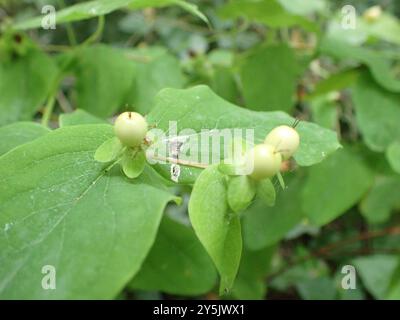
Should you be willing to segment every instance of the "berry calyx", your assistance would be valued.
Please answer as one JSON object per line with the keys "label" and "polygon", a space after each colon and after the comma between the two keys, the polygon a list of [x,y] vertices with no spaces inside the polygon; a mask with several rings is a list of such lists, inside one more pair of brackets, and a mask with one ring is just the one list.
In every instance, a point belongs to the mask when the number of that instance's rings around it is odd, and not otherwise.
{"label": "berry calyx", "polygon": [[147,122],[143,116],[138,113],[134,112],[124,112],[117,117],[114,124],[114,131],[116,135],[122,143],[124,145],[131,147],[136,147],[141,145],[146,136],[148,130],[148,126]]}
{"label": "berry calyx", "polygon": [[264,144],[259,144],[249,151],[247,160],[253,165],[252,171],[250,176],[256,180],[260,180],[273,177],[279,170],[282,162],[282,158],[281,154],[277,152],[273,146]]}
{"label": "berry calyx", "polygon": [[264,143],[273,146],[276,150],[278,152],[282,155],[283,160],[288,160],[296,152],[298,148],[300,143],[300,139],[299,135],[296,130],[292,127],[286,125],[282,125],[275,128],[266,136]]}

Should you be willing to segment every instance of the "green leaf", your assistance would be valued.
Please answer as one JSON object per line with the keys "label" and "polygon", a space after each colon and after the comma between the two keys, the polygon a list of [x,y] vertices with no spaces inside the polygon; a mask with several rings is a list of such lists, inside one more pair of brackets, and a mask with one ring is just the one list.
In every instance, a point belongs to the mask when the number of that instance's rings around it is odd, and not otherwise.
{"label": "green leaf", "polygon": [[247,176],[243,175],[239,176],[235,176],[230,178],[228,184],[227,199],[229,206],[233,211],[237,213],[242,211],[247,208],[253,199],[255,195],[256,191],[256,186],[254,181]]}
{"label": "green leaf", "polygon": [[256,110],[270,111],[277,110],[289,111],[293,108],[296,89],[297,75],[299,71],[299,66],[297,65],[294,53],[286,44],[280,44],[272,46],[258,48],[249,55],[244,62],[240,72],[244,98],[246,107]]}
{"label": "green leaf", "polygon": [[312,22],[303,17],[286,11],[282,5],[278,1],[272,0],[250,1],[252,0],[235,0],[229,2],[220,8],[218,14],[224,18],[237,18],[242,17],[256,22],[263,23],[270,27],[275,28],[295,26],[300,26],[309,31],[317,31],[317,26]]}
{"label": "green leaf", "polygon": [[344,17],[342,11],[337,11],[335,15],[328,21],[325,36],[332,41],[339,41],[347,44],[348,45],[352,45],[359,46],[363,44],[367,40],[368,36],[364,31],[359,28],[359,23],[360,19],[357,18],[357,27],[353,29],[347,28],[344,33],[343,24],[343,19]]}
{"label": "green leaf", "polygon": [[359,201],[373,183],[373,174],[356,150],[347,147],[332,155],[322,163],[310,168],[308,177],[302,191],[302,207],[312,223],[320,226],[328,223],[340,215],[344,213]]}
{"label": "green leaf", "polygon": [[127,177],[133,179],[138,177],[143,171],[146,163],[146,159],[145,154],[143,151],[133,151],[129,150],[124,153],[124,154],[122,158],[121,163],[123,171]]}
{"label": "green leaf", "polygon": [[230,68],[222,66],[218,66],[214,68],[210,86],[213,90],[220,96],[228,101],[235,103],[237,101],[239,94],[238,85],[236,80],[235,75]]}
{"label": "green leaf", "polygon": [[358,21],[358,25],[357,28],[359,28],[367,34],[374,37],[393,43],[399,45],[400,43],[400,24],[398,19],[394,16],[388,13],[382,13],[376,21],[370,22],[363,20]]}
{"label": "green leaf", "polygon": [[334,300],[336,296],[336,290],[334,280],[327,276],[322,276],[324,277],[319,277],[315,279],[309,279],[297,282],[296,287],[302,299],[307,300]]}
{"label": "green leaf", "polygon": [[267,246],[274,244],[284,238],[287,233],[304,218],[304,214],[301,208],[301,201],[300,192],[302,184],[302,180],[299,176],[292,179],[288,178],[287,188],[278,193],[276,203],[274,207],[268,207],[258,196],[255,201],[243,214],[243,232],[246,246],[252,250],[258,250]]}
{"label": "green leaf", "polygon": [[334,19],[329,22],[327,33],[329,37],[337,40],[344,41],[351,45],[361,45],[369,40],[372,42],[376,41],[377,39],[382,40],[396,44],[400,44],[400,27],[399,20],[387,12],[382,12],[375,21],[368,21],[365,16],[357,17],[357,25],[355,29],[347,29],[344,33],[342,25],[343,14],[339,12],[335,15]]}
{"label": "green leaf", "polygon": [[397,266],[397,267],[393,273],[391,277],[391,278],[388,290],[386,295],[385,298],[391,300],[399,300],[400,298],[400,259]]}
{"label": "green leaf", "polygon": [[368,75],[362,75],[356,85],[353,92],[353,99],[355,107],[357,123],[366,144],[371,150],[378,151],[383,151],[394,141],[400,138],[400,127],[397,120],[400,119],[400,94],[392,94],[379,87]]}
{"label": "green leaf", "polygon": [[398,173],[400,173],[400,141],[396,141],[392,143],[391,143],[388,148],[386,152],[386,157],[392,168],[392,169]]}
{"label": "green leaf", "polygon": [[317,12],[321,13],[326,11],[327,7],[327,2],[324,0],[278,0],[279,3],[288,11],[294,14],[307,16],[313,13]]}
{"label": "green leaf", "polygon": [[237,299],[250,300],[263,299],[267,290],[265,278],[269,271],[271,266],[272,258],[276,250],[275,246],[270,246],[257,251],[251,251],[247,249],[244,249],[238,274],[232,293],[233,297]]}
{"label": "green leaf", "polygon": [[23,56],[14,57],[11,61],[0,63],[0,125],[6,124],[20,120],[31,120],[33,116],[40,108],[49,94],[55,81],[58,73],[57,68],[53,60],[41,51],[32,48]]}
{"label": "green leaf", "polygon": [[167,87],[172,88],[182,88],[185,83],[185,78],[181,70],[179,62],[174,56],[170,54],[164,49],[155,47],[157,48],[145,49],[140,49],[128,52],[127,57],[135,62],[136,68],[135,88],[131,90],[129,102],[132,104],[134,110],[143,114],[149,113],[154,104],[154,98],[159,91]]}
{"label": "green leaf", "polygon": [[[158,6],[175,5],[179,6],[183,9],[195,16],[196,16],[209,25],[209,21],[207,17],[200,11],[196,5],[182,0],[151,0],[155,2],[154,3],[153,6],[157,5]],[[147,3],[147,7],[148,5],[148,1],[146,1]]]}
{"label": "green leaf", "polygon": [[[198,10],[196,6],[179,0],[106,0],[108,1],[100,0],[95,0],[76,4],[61,10],[57,11],[57,24],[62,24],[68,22],[78,21],[92,18],[108,14],[116,10],[129,6],[130,9],[142,9],[148,7],[161,7],[171,5],[177,5],[202,19],[203,21],[208,22],[207,18]],[[41,27],[43,16],[36,17],[15,23],[13,28],[22,30]]]}
{"label": "green leaf", "polygon": [[359,69],[347,69],[331,75],[325,79],[322,80],[317,83],[312,93],[306,97],[307,99],[316,97],[320,95],[325,95],[333,91],[339,91],[350,87],[354,84],[357,79],[359,75]]}
{"label": "green leaf", "polygon": [[282,175],[280,171],[278,171],[276,175],[277,178],[281,188],[284,190],[286,188],[285,183],[285,182]]}
{"label": "green leaf", "polygon": [[274,206],[276,197],[276,194],[275,189],[270,179],[263,179],[257,183],[257,197],[266,205],[270,207]]}
{"label": "green leaf", "polygon": [[[0,177],[3,182],[0,186],[0,261],[0,298],[6,299],[112,299],[139,269],[154,241],[165,204],[176,198],[161,188],[159,179],[150,168],[134,182],[128,180],[108,164],[97,163],[92,156],[100,144],[112,137],[112,127],[108,125],[87,125],[61,128],[31,142],[13,150],[0,158]],[[46,264],[56,268],[56,290],[43,290],[41,284],[43,277],[41,270]]]}
{"label": "green leaf", "polygon": [[374,78],[381,86],[390,91],[396,92],[400,92],[400,80],[396,79],[394,72],[392,70],[392,63],[382,52],[376,51],[358,46],[352,46],[342,41],[329,38],[324,38],[320,44],[320,49],[321,53],[330,55],[339,59],[350,59],[365,64],[368,68]]}
{"label": "green leaf", "polygon": [[[157,96],[155,106],[147,117],[148,122],[156,125],[157,129],[162,130],[166,133],[171,133],[169,121],[177,121],[177,132],[179,136],[184,128],[198,133],[197,138],[201,139],[200,133],[205,129],[230,129],[232,138],[235,137],[233,129],[241,129],[242,138],[246,139],[246,129],[254,130],[255,143],[262,142],[269,131],[280,124],[292,125],[295,119],[282,112],[258,112],[241,108],[224,100],[211,91],[207,86],[196,86],[189,89],[163,89]],[[322,128],[312,123],[302,122],[297,127],[301,141],[299,149],[295,155],[295,159],[300,166],[309,166],[319,162],[340,147],[336,133],[330,130]],[[181,165],[181,174],[180,183],[192,184],[201,170]],[[159,164],[156,169],[165,177],[170,179],[170,164]],[[219,154],[224,158],[224,151]],[[201,159],[200,152],[196,158]],[[191,137],[196,137],[192,132]],[[204,153],[209,152],[208,148]]]}
{"label": "green leaf", "polygon": [[310,108],[312,113],[313,121],[318,124],[329,129],[333,129],[337,127],[338,121],[338,112],[337,108],[338,108],[336,101],[329,95],[322,95],[317,97],[310,100]]}
{"label": "green leaf", "polygon": [[382,223],[388,220],[390,216],[392,210],[396,208],[400,208],[400,200],[398,196],[398,192],[400,189],[400,178],[395,176],[391,177],[386,177],[378,178],[373,186],[366,196],[362,201],[360,206],[361,212],[367,219],[369,223]]}
{"label": "green leaf", "polygon": [[170,294],[187,295],[191,296],[203,294],[209,292],[214,286],[217,279],[217,275],[213,263],[195,235],[192,229],[185,226],[166,217],[164,217],[161,223],[160,227],[156,240],[140,270],[133,280],[129,287],[133,289],[154,290],[165,292]]}
{"label": "green leaf", "polygon": [[371,256],[355,258],[352,262],[356,268],[357,272],[361,279],[366,289],[377,299],[384,299],[387,297],[387,293],[390,284],[391,278],[399,263],[398,257],[391,255],[373,255]]}
{"label": "green leaf", "polygon": [[97,45],[95,46],[80,48],[76,53],[77,65],[76,63],[75,72],[77,79],[76,87],[77,93],[77,104],[78,108],[83,109],[96,116],[102,118],[107,117],[112,115],[121,108],[126,108],[128,101],[128,95],[134,87],[135,71],[135,64],[129,60],[123,51],[118,49],[103,45]]}
{"label": "green leaf", "polygon": [[75,125],[92,124],[97,124],[106,123],[106,121],[91,114],[83,110],[79,109],[78,109],[70,113],[64,113],[59,116],[59,126],[62,127]]}
{"label": "green leaf", "polygon": [[347,290],[342,287],[342,282],[344,275],[341,271],[341,267],[344,266],[344,265],[343,261],[341,265],[336,271],[333,277],[335,282],[336,287],[338,296],[337,299],[342,300],[362,300],[366,299],[366,294],[363,286],[361,282],[356,282],[356,288],[354,289],[347,289]]}
{"label": "green leaf", "polygon": [[[305,284],[308,282],[311,286],[317,279],[323,279],[329,276],[329,268],[323,260],[315,259],[311,259],[306,261],[287,268],[284,272],[273,277],[271,281],[269,282],[270,286],[279,291],[287,290],[291,287],[295,286],[299,289],[298,284]],[[297,251],[303,251],[303,254],[298,255],[298,252],[293,253],[297,254],[299,259],[304,258],[304,254],[307,254],[308,250],[304,250],[304,249],[301,245],[294,248]]]}
{"label": "green leaf", "polygon": [[190,220],[197,236],[212,259],[221,277],[220,289],[220,293],[227,293],[232,288],[239,266],[242,248],[242,242],[240,221],[238,215],[229,213],[227,201],[227,192],[225,176],[219,172],[216,166],[210,166],[201,173],[196,182],[193,189],[189,204],[189,212]]}
{"label": "green leaf", "polygon": [[123,147],[120,141],[117,137],[113,137],[103,142],[97,149],[93,158],[97,161],[105,163],[108,162],[115,160],[117,157],[121,152],[123,148]]}
{"label": "green leaf", "polygon": [[4,154],[14,148],[25,143],[29,142],[50,132],[49,129],[37,123],[33,122],[17,122],[1,127],[0,128],[0,156]]}

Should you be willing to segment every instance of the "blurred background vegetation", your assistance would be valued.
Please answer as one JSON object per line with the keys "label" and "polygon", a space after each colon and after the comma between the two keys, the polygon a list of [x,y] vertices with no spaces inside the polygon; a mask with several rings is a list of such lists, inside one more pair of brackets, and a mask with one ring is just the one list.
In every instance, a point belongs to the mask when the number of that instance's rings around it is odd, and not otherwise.
{"label": "blurred background vegetation", "polygon": [[[72,6],[80,1],[55,0],[33,1],[0,0],[1,37],[0,42],[0,126],[20,120],[35,120],[57,128],[60,113],[70,114],[77,109],[85,110],[85,121],[91,122],[93,118],[110,119],[120,110],[131,109],[146,114],[152,107],[156,93],[164,87],[184,88],[205,83],[226,100],[246,108],[262,111],[280,110],[336,131],[344,148],[313,168],[296,168],[295,163],[285,172],[286,190],[280,190],[275,208],[267,208],[256,202],[243,214],[244,256],[235,287],[230,297],[240,299],[400,299],[400,293],[400,35],[400,0],[377,1],[270,0],[258,1],[190,0],[209,19],[209,25],[190,9],[177,5],[164,5],[163,1],[151,1],[136,9],[123,8],[107,14],[104,19],[94,18],[58,25],[56,29],[28,28],[12,29],[31,17],[40,15],[42,6],[52,4],[57,9]],[[163,248],[155,246],[150,254],[148,264],[169,265],[170,269],[151,274],[142,271],[120,294],[120,299],[137,299],[152,298],[177,299],[191,297],[218,298],[214,289],[201,295],[185,290],[180,268],[170,261],[174,256],[162,254]],[[348,264],[355,265],[357,272],[357,290],[342,290],[342,267]],[[357,13],[355,29],[343,29],[343,5],[353,5]],[[184,224],[188,222],[185,202],[182,207],[167,207],[167,214]],[[190,187],[178,187],[176,191],[186,199],[190,196]],[[53,91],[55,101],[49,113],[48,95]],[[59,78],[55,68],[63,69],[63,76]],[[164,280],[172,275],[175,284]]]}

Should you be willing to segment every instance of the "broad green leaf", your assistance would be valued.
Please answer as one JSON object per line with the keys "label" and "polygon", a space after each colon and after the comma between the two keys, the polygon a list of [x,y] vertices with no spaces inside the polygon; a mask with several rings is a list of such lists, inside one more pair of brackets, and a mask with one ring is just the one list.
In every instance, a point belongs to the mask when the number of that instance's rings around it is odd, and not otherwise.
{"label": "broad green leaf", "polygon": [[229,164],[222,162],[218,165],[218,167],[219,171],[224,174],[231,176],[238,176],[240,175],[239,172],[241,168],[242,167],[234,164]]}
{"label": "broad green leaf", "polygon": [[117,157],[121,152],[123,148],[123,146],[119,139],[117,137],[113,137],[109,139],[108,139],[101,144],[96,150],[94,157],[95,160],[101,162],[105,163],[108,162],[115,160]]}
{"label": "broad green leaf", "polygon": [[295,26],[300,26],[309,31],[317,31],[317,26],[312,22],[304,17],[287,12],[282,5],[282,4],[275,0],[262,0],[258,1],[246,0],[231,0],[219,9],[218,14],[224,18],[236,18],[243,17],[249,20],[265,24],[270,27],[275,28]]}
{"label": "broad green leaf", "polygon": [[[177,5],[202,19],[203,21],[208,22],[207,18],[198,10],[196,6],[180,0],[104,0],[96,0],[92,1],[88,1],[76,4],[61,10],[57,10],[57,24],[62,24],[64,23],[88,19],[108,14],[119,9],[128,7],[131,9],[140,9],[148,7],[162,7],[170,5]],[[33,18],[15,23],[13,28],[23,30],[41,27],[43,16],[33,17]]]}
{"label": "broad green leaf", "polygon": [[252,205],[247,210],[243,212],[243,232],[246,246],[252,250],[257,250],[276,243],[282,239],[288,232],[304,218],[304,214],[301,208],[301,200],[300,196],[302,183],[300,176],[288,180],[287,187],[285,190],[280,190],[277,196],[275,207],[269,207],[258,197]]}
{"label": "broad green leaf", "polygon": [[214,66],[217,67],[223,67],[228,68],[233,67],[235,56],[234,52],[226,49],[225,49],[218,48],[213,50],[209,53],[207,57],[209,62]]}
{"label": "broad green leaf", "polygon": [[[329,276],[330,271],[328,267],[324,261],[319,259],[311,259],[301,263],[300,263],[288,268],[283,272],[272,278],[269,283],[270,287],[280,291],[288,290],[290,287],[297,286],[297,284],[303,283],[319,279],[325,278]],[[293,254],[297,254],[298,258],[300,259],[305,256],[303,255],[308,253],[308,250],[303,250],[305,249],[298,245],[296,252]],[[298,256],[297,251],[306,251],[302,254]]]}
{"label": "broad green leaf", "polygon": [[400,24],[398,19],[394,16],[388,13],[382,13],[376,21],[370,22],[365,21],[365,18],[359,20],[357,28],[361,29],[361,31],[366,33],[367,35],[381,39],[398,45],[400,44]]}
{"label": "broad green leaf", "polygon": [[373,255],[371,256],[355,258],[352,262],[356,268],[357,272],[361,279],[366,289],[377,299],[386,299],[392,275],[398,266],[399,265],[399,261],[397,256],[389,255]]}
{"label": "broad green leaf", "polygon": [[336,102],[332,99],[330,95],[321,95],[323,96],[318,96],[310,100],[310,109],[312,113],[312,117],[314,122],[322,126],[330,129],[334,129],[337,125],[338,121],[338,107]]}
{"label": "broad green leaf", "polygon": [[275,189],[270,179],[264,179],[260,181],[259,181],[257,185],[257,198],[258,198],[266,205],[271,207],[275,205],[276,194]]}
{"label": "broad green leaf", "polygon": [[396,94],[390,93],[381,88],[367,75],[363,75],[358,81],[353,92],[353,99],[355,107],[357,123],[366,144],[371,150],[378,151],[383,151],[394,141],[400,138],[400,127],[398,123],[400,116],[400,94]]}
{"label": "broad green leaf", "polygon": [[367,219],[369,223],[382,223],[388,220],[393,209],[400,208],[400,199],[398,195],[400,188],[400,178],[395,176],[391,177],[386,177],[378,178],[373,186],[366,196],[362,201],[360,206],[361,212]]}
{"label": "broad green leaf", "polygon": [[18,122],[1,127],[0,128],[0,156],[4,154],[14,148],[22,144],[26,143],[44,135],[50,132],[49,129],[37,123],[33,122]]}
{"label": "broad green leaf", "polygon": [[[366,298],[366,294],[363,286],[361,282],[362,281],[357,281],[358,279],[356,278],[356,286],[353,290],[353,288],[349,289],[344,289],[342,285],[342,282],[346,274],[342,273],[342,269],[345,264],[347,265],[352,262],[346,263],[342,262],[337,269],[333,277],[335,284],[338,296],[337,299],[342,300],[363,300]],[[357,272],[356,275],[357,277]]]}
{"label": "broad green leaf", "polygon": [[256,110],[270,111],[277,110],[290,111],[294,105],[297,77],[299,71],[294,52],[285,44],[271,46],[259,48],[246,57],[240,72],[244,98],[246,107]]}
{"label": "broad green leaf", "polygon": [[221,66],[217,66],[219,67],[215,67],[213,73],[210,85],[213,90],[220,96],[228,101],[236,103],[239,95],[239,91],[237,82],[235,78],[235,75],[230,68]]}
{"label": "broad green leaf", "polygon": [[[150,0],[153,1],[152,6],[159,6],[161,7],[169,5],[176,5],[180,7],[195,16],[196,16],[205,22],[205,23],[209,24],[209,21],[207,17],[200,11],[196,5],[184,0]],[[149,6],[149,2],[147,0],[146,2],[146,6]]]}
{"label": "broad green leaf", "polygon": [[400,298],[400,258],[397,267],[393,273],[391,277],[390,283],[385,297],[386,299],[395,300],[399,300]]}
{"label": "broad green leaf", "polygon": [[326,11],[327,7],[327,2],[324,0],[278,0],[279,3],[288,11],[294,14],[306,16],[316,12],[322,12]]}
{"label": "broad green leaf", "polygon": [[[11,151],[0,158],[0,208],[0,298],[6,299],[112,299],[139,269],[154,241],[165,204],[176,198],[161,188],[159,180],[151,168],[133,182],[124,178],[119,169],[108,164],[97,163],[94,159],[94,153],[101,143],[112,136],[112,127],[108,125],[87,125],[61,128]],[[49,265],[56,269],[56,290],[44,290],[41,285],[43,277],[42,268]]]}
{"label": "broad green leaf", "polygon": [[106,123],[106,121],[91,114],[85,111],[85,110],[78,109],[70,113],[64,113],[59,116],[59,126],[62,127],[75,125],[92,124],[97,124]]}
{"label": "broad green leaf", "polygon": [[77,104],[78,108],[83,109],[96,116],[103,118],[113,115],[118,109],[127,108],[128,100],[128,94],[134,89],[135,69],[135,64],[127,58],[122,50],[103,45],[98,45],[90,47],[80,48],[76,53],[77,62],[75,72],[77,79],[76,87],[77,93]]}
{"label": "broad green leaf", "polygon": [[343,14],[339,12],[334,19],[329,22],[327,31],[327,35],[331,38],[345,42],[351,45],[360,45],[364,43],[368,40],[374,40],[378,39],[393,43],[394,44],[400,44],[400,25],[399,20],[387,12],[383,12],[375,21],[368,21],[365,16],[357,17],[356,28],[344,30],[342,26]]}
{"label": "broad green leaf", "polygon": [[242,211],[247,208],[253,199],[256,193],[256,186],[255,182],[247,176],[242,175],[240,176],[234,176],[230,178],[228,182],[227,199],[229,206],[234,212],[238,213]]}
{"label": "broad green leaf", "polygon": [[392,143],[391,143],[388,148],[386,152],[386,156],[388,161],[395,172],[400,173],[400,141],[396,141]]}
{"label": "broad green leaf", "polygon": [[135,151],[131,152],[128,150],[129,151],[125,152],[123,156],[121,161],[122,169],[126,176],[129,178],[133,179],[138,177],[143,171],[146,163],[146,159],[145,155],[143,151]]}
{"label": "broad green leaf", "polygon": [[267,289],[265,278],[269,271],[271,266],[272,258],[277,249],[275,246],[267,247],[260,250],[252,251],[244,248],[238,274],[232,293],[233,297],[237,299],[252,300],[256,300],[263,299],[266,293]]}
{"label": "broad green leaf", "polygon": [[187,295],[199,295],[209,292],[215,285],[217,277],[213,263],[195,235],[192,229],[185,226],[164,216],[154,244],[140,270],[131,283],[129,287],[133,289],[154,290],[165,292],[170,294]]}
{"label": "broad green leaf", "polygon": [[30,120],[33,116],[40,108],[48,96],[56,79],[58,71],[54,61],[47,55],[35,48],[32,48],[23,56],[14,57],[11,61],[0,63],[0,125],[7,124],[19,120]]}
{"label": "broad green leaf", "polygon": [[376,51],[358,46],[352,46],[342,41],[335,40],[328,38],[324,38],[320,44],[320,49],[321,53],[329,55],[339,59],[353,60],[366,65],[374,78],[381,86],[390,91],[396,92],[400,92],[400,80],[396,78],[394,73],[392,70],[392,62],[381,52]]}
{"label": "broad green leaf", "polygon": [[347,16],[343,14],[341,10],[337,12],[333,16],[328,22],[326,27],[325,36],[334,41],[340,41],[345,43],[348,45],[352,45],[359,46],[366,42],[368,38],[368,34],[363,30],[359,28],[361,19],[356,18],[357,27],[353,29],[348,28],[344,31],[343,25],[343,21],[347,21],[345,22],[348,23]]}
{"label": "broad green leaf", "polygon": [[130,93],[131,98],[129,100],[134,110],[146,115],[150,111],[154,104],[154,99],[156,95],[161,89],[167,88],[182,88],[185,83],[185,79],[180,67],[179,61],[165,50],[160,48],[152,48],[150,49],[140,49],[126,53],[127,58],[134,62],[136,66],[136,71],[135,86]]}
{"label": "broad green leaf", "polygon": [[321,95],[325,95],[333,91],[339,91],[350,87],[354,84],[357,79],[359,75],[359,69],[347,69],[331,75],[325,79],[317,83],[312,93],[306,97],[307,99],[315,97]]}
{"label": "broad green leaf", "polygon": [[301,298],[305,300],[334,300],[336,296],[336,291],[335,284],[332,278],[326,276],[300,281],[296,284],[296,288]]}
{"label": "broad green leaf", "polygon": [[[171,132],[170,121],[177,121],[177,134],[181,136],[183,129],[188,129],[197,134],[198,141],[203,144],[201,132],[207,129],[231,129],[231,138],[235,137],[233,129],[240,129],[241,138],[246,139],[246,129],[253,130],[255,143],[262,142],[269,131],[280,124],[292,125],[295,119],[282,112],[258,112],[241,108],[224,100],[211,91],[207,86],[196,86],[189,89],[163,89],[157,96],[155,106],[147,117],[148,122],[156,125],[157,129],[163,130],[167,136]],[[295,159],[300,166],[309,166],[319,162],[340,147],[336,133],[330,130],[322,128],[312,123],[302,122],[297,127],[301,141],[299,149],[295,155]],[[201,170],[181,165],[181,183],[193,183]],[[170,179],[170,165],[159,164],[156,169],[166,178]],[[200,152],[197,157],[199,163],[201,158]],[[224,158],[224,151],[219,155]],[[207,149],[202,155],[210,151]],[[196,136],[192,133],[191,137]]]}
{"label": "broad green leaf", "polygon": [[322,163],[310,168],[308,177],[302,190],[302,208],[312,223],[319,226],[330,222],[345,212],[358,202],[371,186],[373,182],[373,174],[361,156],[354,150],[349,147],[345,147],[328,158]]}
{"label": "broad green leaf", "polygon": [[216,166],[210,166],[200,174],[193,188],[189,204],[189,212],[190,220],[197,236],[212,259],[221,277],[220,288],[220,293],[227,293],[232,288],[239,266],[242,248],[242,241],[240,221],[238,215],[230,213],[227,202],[227,193],[226,180],[224,175],[220,173]]}

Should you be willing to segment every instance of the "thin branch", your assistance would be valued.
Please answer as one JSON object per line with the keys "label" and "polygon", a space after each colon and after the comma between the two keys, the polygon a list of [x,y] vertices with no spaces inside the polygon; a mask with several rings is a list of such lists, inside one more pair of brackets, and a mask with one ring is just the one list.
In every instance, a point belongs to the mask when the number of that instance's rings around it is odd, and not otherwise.
{"label": "thin branch", "polygon": [[[386,236],[400,235],[400,225],[391,227],[376,231],[369,231],[361,233],[356,236],[336,242],[330,244],[322,247],[316,250],[305,256],[293,261],[289,263],[279,270],[271,274],[267,278],[267,282],[279,275],[283,273],[289,269],[294,266],[305,262],[313,258],[319,258],[324,257],[331,256],[333,251],[337,250],[355,243],[379,237]],[[350,256],[354,256],[356,252],[352,251]],[[365,248],[358,252],[365,253]]]}
{"label": "thin branch", "polygon": [[178,159],[170,157],[163,157],[152,155],[148,156],[152,159],[162,161],[173,164],[179,164],[183,165],[188,166],[205,169],[206,167],[207,169],[208,165],[203,163],[200,163]]}
{"label": "thin branch", "polygon": [[44,111],[41,123],[44,126],[48,126],[49,121],[53,111],[55,103],[55,95],[53,94],[52,93],[48,99],[48,100],[44,109]]}
{"label": "thin branch", "polygon": [[59,90],[59,91],[56,98],[58,103],[59,103],[60,107],[65,113],[69,113],[73,111],[73,109],[70,103],[63,92],[61,91],[63,90]]}

